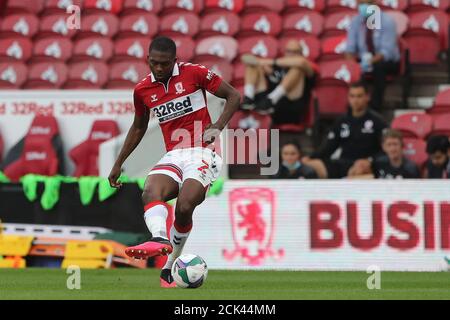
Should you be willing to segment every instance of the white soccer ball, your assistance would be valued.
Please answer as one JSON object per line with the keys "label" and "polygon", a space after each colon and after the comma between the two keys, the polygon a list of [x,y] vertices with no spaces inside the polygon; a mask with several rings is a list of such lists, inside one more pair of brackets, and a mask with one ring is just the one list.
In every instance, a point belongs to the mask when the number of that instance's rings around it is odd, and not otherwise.
{"label": "white soccer ball", "polygon": [[201,286],[207,277],[208,271],[206,263],[200,256],[192,254],[183,254],[175,260],[172,269],[172,275],[178,287],[185,288],[197,288]]}

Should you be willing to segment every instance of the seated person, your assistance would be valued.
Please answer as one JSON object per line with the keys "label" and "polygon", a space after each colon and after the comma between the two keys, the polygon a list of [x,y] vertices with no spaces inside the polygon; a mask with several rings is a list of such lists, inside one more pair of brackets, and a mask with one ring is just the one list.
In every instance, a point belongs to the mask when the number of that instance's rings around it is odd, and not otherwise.
{"label": "seated person", "polygon": [[316,179],[317,175],[315,171],[310,167],[303,164],[300,159],[302,154],[300,146],[295,142],[290,142],[283,145],[281,149],[281,164],[278,173],[271,177],[275,179]]}
{"label": "seated person", "polygon": [[372,167],[373,177],[379,179],[416,179],[420,178],[420,171],[415,163],[403,156],[403,138],[400,131],[389,129],[383,133],[382,147],[385,154],[375,158],[372,163]]}
{"label": "seated person", "polygon": [[[370,173],[371,159],[381,153],[381,149],[380,144],[382,133],[387,126],[383,119],[375,112],[369,108],[370,95],[366,84],[362,82],[351,83],[348,94],[349,110],[345,115],[338,119],[331,130],[328,134],[326,143],[320,150],[303,159],[304,163],[314,168],[320,178],[342,178],[348,176],[357,176]],[[331,159],[331,157],[338,148],[341,148],[341,153],[339,159]]]}
{"label": "seated person", "polygon": [[261,58],[248,54],[242,56],[242,61],[246,66],[244,92],[244,99],[241,108],[247,110],[254,110],[263,114],[272,114],[273,123],[277,124],[298,123],[304,110],[306,109],[309,102],[313,82],[315,65],[302,56],[302,50],[298,41],[291,40],[286,45],[285,56],[275,59],[269,59]]}
{"label": "seated person", "polygon": [[426,151],[429,156],[429,158],[426,164],[425,173],[423,177],[433,179],[448,179],[450,176],[450,163],[449,159],[450,155],[450,145],[449,138],[444,135],[436,135],[429,138],[427,142],[427,147]]}

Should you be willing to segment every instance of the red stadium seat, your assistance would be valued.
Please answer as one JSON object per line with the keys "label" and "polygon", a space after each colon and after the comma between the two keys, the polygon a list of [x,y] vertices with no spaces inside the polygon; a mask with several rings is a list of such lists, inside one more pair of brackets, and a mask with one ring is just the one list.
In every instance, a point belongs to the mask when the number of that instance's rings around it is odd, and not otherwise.
{"label": "red stadium seat", "polygon": [[425,113],[406,113],[394,118],[391,124],[391,127],[400,131],[403,133],[404,137],[424,139],[429,135],[432,129],[432,117]]}
{"label": "red stadium seat", "polygon": [[346,48],[347,40],[346,36],[336,36],[327,38],[321,42],[321,55],[319,59],[320,61],[337,60],[342,59],[344,53]]}
{"label": "red stadium seat", "polygon": [[184,12],[191,12],[195,14],[199,15],[202,10],[203,10],[204,2],[203,0],[165,0],[164,3],[163,11],[163,15],[168,14]]}
{"label": "red stadium seat", "polygon": [[26,65],[22,62],[0,62],[0,89],[16,89],[22,86],[25,81],[26,81],[27,75],[28,70]]}
{"label": "red stadium seat", "polygon": [[32,173],[35,174],[50,176],[57,174],[58,170],[58,159],[50,141],[42,141],[30,139],[25,139],[24,148],[19,159],[7,166],[4,170],[5,175],[13,182],[18,182],[20,178],[26,174]]}
{"label": "red stadium seat", "polygon": [[51,116],[46,116],[38,115],[40,116],[35,116],[26,135],[25,140],[46,141],[50,141],[59,134],[59,128],[58,123],[55,117]]}
{"label": "red stadium seat", "polygon": [[69,38],[73,37],[77,33],[77,29],[69,29],[69,28],[66,22],[67,17],[67,13],[54,13],[45,16],[41,18],[40,25],[40,30],[37,36],[38,38],[42,38],[52,36],[52,37],[57,36],[63,36]]}
{"label": "red stadium seat", "polygon": [[232,68],[233,72],[233,86],[241,86],[244,84],[245,72],[245,65],[241,62],[239,61],[235,63],[234,64]]}
{"label": "red stadium seat", "polygon": [[397,34],[398,36],[402,36],[406,31],[408,28],[409,23],[409,19],[407,15],[400,11],[394,10],[385,11],[385,13],[386,13],[393,18],[396,24]]}
{"label": "red stadium seat", "polygon": [[280,32],[282,23],[281,18],[277,13],[273,12],[258,12],[254,13],[251,13],[241,16],[241,29],[237,35],[237,37],[245,37],[263,35],[277,36]]}
{"label": "red stadium seat", "polygon": [[63,83],[67,80],[67,75],[68,71],[66,65],[62,62],[41,62],[37,63],[34,63],[29,66],[28,79],[24,86],[25,89],[56,89],[61,87]]}
{"label": "red stadium seat", "polygon": [[242,11],[245,5],[245,0],[205,0],[205,6],[204,13],[220,12],[227,11],[238,13]]}
{"label": "red stadium seat", "polygon": [[286,0],[285,7],[285,12],[287,13],[291,12],[304,11],[314,10],[313,11],[321,12],[324,10],[325,6],[325,0]]}
{"label": "red stadium seat", "polygon": [[448,27],[449,23],[447,15],[443,12],[438,10],[428,10],[409,14],[410,24],[409,29],[412,30],[417,29],[421,29],[430,30],[438,36],[440,43],[440,50],[444,50],[448,48]]}
{"label": "red stadium seat", "polygon": [[[429,30],[421,29],[409,29],[403,36],[403,40],[404,40],[409,50],[409,57],[410,63],[415,64],[437,64],[439,60],[438,61],[438,57],[440,50],[440,45],[438,36],[433,32]],[[423,50],[423,48],[427,48],[427,50]]]}
{"label": "red stadium seat", "polygon": [[100,13],[101,12],[87,15],[82,20],[82,27],[77,34],[77,39],[95,36],[102,36],[112,38],[117,32],[119,28],[119,20],[114,14],[106,12]]}
{"label": "red stadium seat", "polygon": [[158,31],[159,25],[159,21],[158,17],[153,14],[149,13],[139,13],[135,14],[131,14],[126,16],[121,19],[119,27],[119,33],[116,38],[120,38],[132,36],[144,36],[150,38],[154,37]]}
{"label": "red stadium seat", "polygon": [[200,31],[196,38],[203,38],[215,35],[222,35],[233,36],[239,31],[240,27],[240,21],[239,16],[232,12],[225,12],[219,12],[207,14],[202,17],[200,24]]}
{"label": "red stadium seat", "polygon": [[238,45],[237,41],[233,38],[228,36],[213,36],[199,41],[196,47],[195,54],[198,56],[206,56],[210,59],[216,57],[220,59],[224,59],[231,62],[236,56],[238,52]]}
{"label": "red stadium seat", "polygon": [[39,28],[39,21],[37,17],[33,14],[27,13],[22,13],[16,14],[9,15],[3,18],[0,23],[0,37],[22,36],[31,38],[36,34]]}
{"label": "red stadium seat", "polygon": [[108,67],[104,62],[98,61],[85,61],[81,62],[73,63],[69,65],[69,80],[65,83],[64,88],[69,89],[98,89],[103,87],[106,82],[108,78]]}
{"label": "red stadium seat", "polygon": [[84,7],[86,12],[89,13],[93,12],[104,11],[109,12],[115,15],[117,15],[122,9],[122,4],[123,0],[84,0]]}
{"label": "red stadium seat", "polygon": [[27,61],[31,57],[32,49],[32,42],[28,38],[16,37],[12,37],[10,38],[0,39],[0,61],[12,61],[16,60],[23,61]]}
{"label": "red stadium seat", "polygon": [[142,37],[132,37],[122,38],[115,41],[114,48],[114,53],[113,57],[114,61],[133,60],[144,60],[147,55],[148,50],[150,42],[149,38],[140,36]]}
{"label": "red stadium seat", "polygon": [[199,30],[199,26],[200,24],[198,16],[196,14],[189,12],[184,12],[178,13],[171,14],[161,17],[160,24],[160,34],[168,36],[184,35],[192,37],[196,35]]}
{"label": "red stadium seat", "polygon": [[403,140],[403,153],[407,158],[415,163],[420,168],[422,168],[427,160],[428,156],[426,152],[426,143],[424,140],[413,138],[406,138],[404,139]]}
{"label": "red stadium seat", "polygon": [[105,61],[109,60],[112,56],[113,52],[113,42],[109,38],[103,37],[98,37],[94,38],[89,38],[78,40],[74,43],[73,53],[72,57],[72,61],[77,61],[86,60],[94,58],[100,60]]}
{"label": "red stadium seat", "polygon": [[377,5],[381,7],[382,10],[394,10],[398,12],[404,11],[407,8],[409,0],[382,0],[377,2]]}
{"label": "red stadium seat", "polygon": [[450,111],[449,113],[435,114],[432,115],[433,121],[433,125],[432,134],[435,135],[446,135],[450,137]]}
{"label": "red stadium seat", "polygon": [[285,5],[283,1],[278,1],[256,0],[246,0],[245,3],[244,9],[244,13],[265,12],[271,11],[274,12],[280,12],[284,9],[284,5]]}
{"label": "red stadium seat", "polygon": [[307,11],[305,12],[299,12],[289,13],[283,16],[283,25],[282,36],[301,36],[304,34],[312,34],[318,36],[322,33],[324,22],[324,18],[320,13],[313,11]]}
{"label": "red stadium seat", "polygon": [[346,35],[351,23],[352,19],[356,14],[356,12],[350,12],[337,12],[330,14],[325,17],[324,29],[321,38],[324,39],[330,37]]}
{"label": "red stadium seat", "polygon": [[122,15],[125,15],[139,13],[146,13],[146,12],[150,13],[157,14],[162,10],[164,0],[124,0],[122,12]]}
{"label": "red stadium seat", "polygon": [[282,55],[286,54],[284,52],[287,41],[294,40],[299,41],[302,49],[302,53],[304,57],[308,58],[309,60],[314,61],[320,56],[320,43],[318,39],[314,36],[310,35],[303,35],[300,39],[295,37],[286,37],[280,38],[279,44],[280,54]]}
{"label": "red stadium seat", "polygon": [[328,0],[327,5],[325,9],[326,14],[329,14],[337,12],[342,12],[342,11],[346,12],[353,11],[356,13],[356,10],[358,5],[358,1],[356,0]]}
{"label": "red stadium seat", "polygon": [[177,35],[177,36],[172,37],[177,47],[177,56],[179,61],[182,61],[187,62],[191,60],[194,55],[195,45],[195,43],[190,37]]}
{"label": "red stadium seat", "polygon": [[18,0],[14,1],[11,0],[7,1],[6,14],[26,13],[30,13],[36,15],[41,12],[44,7],[44,4],[45,0]]}
{"label": "red stadium seat", "polygon": [[320,79],[338,79],[348,83],[354,82],[360,79],[361,75],[361,70],[359,64],[352,60],[340,59],[341,60],[328,61],[324,61],[319,63],[320,75]]}
{"label": "red stadium seat", "polygon": [[150,73],[149,66],[143,61],[137,61],[133,62],[127,61],[122,62],[118,62],[110,64],[109,80],[107,86],[108,89],[123,88],[132,88],[147,75]]}
{"label": "red stadium seat", "polygon": [[251,37],[239,40],[239,54],[250,53],[261,57],[268,58],[275,58],[278,53],[278,41],[274,37],[268,36],[254,36],[256,37]]}
{"label": "red stadium seat", "polygon": [[427,0],[410,0],[408,6],[406,10],[408,12],[418,12],[431,9],[436,9],[441,11],[444,12],[449,9],[450,4],[450,0],[437,0],[433,1]]}
{"label": "red stadium seat", "polygon": [[118,135],[120,131],[116,121],[112,120],[96,120],[93,124],[88,138],[83,142],[72,149],[69,154],[70,158],[74,161],[76,167],[73,176],[77,177],[84,176],[99,176],[98,159],[99,148],[100,144]]}
{"label": "red stadium seat", "polygon": [[84,0],[69,0],[71,1],[63,0],[46,0],[45,2],[43,14],[46,15],[66,13],[67,8],[71,5],[77,6],[81,11],[84,7]]}
{"label": "red stadium seat", "polygon": [[232,80],[233,76],[233,71],[231,63],[225,59],[218,59],[216,58],[212,59],[208,59],[208,57],[199,58],[195,57],[193,61],[195,63],[202,65],[206,67],[223,78],[225,81],[229,82]]}
{"label": "red stadium seat", "polygon": [[427,109],[427,113],[432,114],[446,113],[450,113],[450,89],[446,89],[437,93],[433,104],[431,108]]}
{"label": "red stadium seat", "polygon": [[33,58],[32,58],[34,62],[67,61],[72,55],[73,43],[68,38],[62,37],[50,37],[34,41],[33,54]]}

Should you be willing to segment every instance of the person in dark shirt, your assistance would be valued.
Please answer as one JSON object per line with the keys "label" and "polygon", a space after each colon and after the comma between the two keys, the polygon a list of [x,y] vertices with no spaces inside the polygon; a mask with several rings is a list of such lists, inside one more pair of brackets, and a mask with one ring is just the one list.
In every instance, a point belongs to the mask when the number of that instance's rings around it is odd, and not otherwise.
{"label": "person in dark shirt", "polygon": [[425,178],[436,179],[448,179],[450,176],[450,163],[449,159],[450,155],[450,146],[449,137],[442,135],[436,135],[429,138],[427,142],[427,148],[426,150],[429,156],[429,158],[426,164]]}
{"label": "person in dark shirt", "polygon": [[301,156],[302,152],[300,146],[295,142],[289,142],[284,145],[281,149],[281,164],[278,173],[271,177],[277,179],[317,179],[317,174],[312,168],[301,163]]}
{"label": "person in dark shirt", "polygon": [[[349,90],[348,97],[350,109],[347,113],[337,120],[330,132],[328,134],[327,139],[323,147],[309,157],[303,159],[304,163],[314,168],[320,178],[342,178],[348,176],[357,176],[370,173],[371,159],[381,153],[381,140],[382,132],[387,126],[384,120],[374,111],[369,109],[369,103],[370,97],[367,86],[364,82],[351,83]],[[339,147],[341,151],[339,159],[331,159],[331,157]]]}
{"label": "person in dark shirt", "polygon": [[383,138],[382,147],[385,154],[375,158],[372,163],[372,170],[374,178],[381,179],[416,179],[420,178],[420,172],[415,163],[403,156],[403,138],[401,132],[392,129],[388,129],[383,134]]}

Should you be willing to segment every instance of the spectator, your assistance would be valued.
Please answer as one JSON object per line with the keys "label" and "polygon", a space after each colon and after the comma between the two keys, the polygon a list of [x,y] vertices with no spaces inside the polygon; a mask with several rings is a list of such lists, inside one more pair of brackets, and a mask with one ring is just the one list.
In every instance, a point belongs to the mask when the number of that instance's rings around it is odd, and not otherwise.
{"label": "spectator", "polygon": [[272,114],[273,124],[298,123],[302,113],[307,107],[311,91],[315,67],[312,63],[302,56],[302,50],[298,41],[291,40],[286,45],[285,52],[285,56],[275,59],[269,59],[261,58],[248,54],[242,56],[242,62],[246,65],[244,95],[242,109],[251,110],[255,109],[262,114]]}
{"label": "spectator", "polygon": [[[370,105],[374,109],[379,111],[382,108],[385,88],[386,75],[391,74],[398,74],[400,63],[400,53],[397,38],[397,34],[395,21],[387,14],[382,12],[378,15],[370,6],[375,3],[375,0],[359,0],[359,4],[358,8],[359,14],[352,19],[347,35],[347,41],[346,56],[350,59],[356,59],[360,61],[363,74],[372,74],[373,84],[374,88]],[[376,20],[379,16],[379,21]]]}
{"label": "spectator", "polygon": [[[387,126],[378,114],[368,108],[370,98],[366,84],[362,82],[357,82],[350,85],[348,96],[350,108],[347,114],[338,119],[329,133],[325,144],[320,150],[312,154],[310,158],[306,157],[303,160],[304,163],[314,168],[320,178],[342,178],[348,176],[357,176],[370,173],[371,159],[376,156],[381,152],[380,144],[382,132]],[[339,159],[330,159],[338,148],[341,148],[341,153]]]}
{"label": "spectator", "polygon": [[420,178],[420,173],[416,164],[403,156],[403,138],[401,132],[392,129],[388,129],[383,134],[382,148],[385,154],[375,158],[375,159],[372,163],[372,167],[373,177],[379,179],[402,179],[404,178],[409,179]]}
{"label": "spectator", "polygon": [[429,156],[429,158],[426,164],[425,174],[425,178],[436,179],[448,179],[450,176],[450,163],[449,159],[450,153],[450,145],[449,138],[444,135],[437,135],[429,138],[427,142],[427,148],[426,150]]}
{"label": "spectator", "polygon": [[277,174],[271,177],[277,179],[316,179],[317,175],[315,171],[310,166],[304,165],[301,161],[302,152],[300,147],[297,143],[293,142],[289,142],[282,146],[281,151],[281,165]]}

